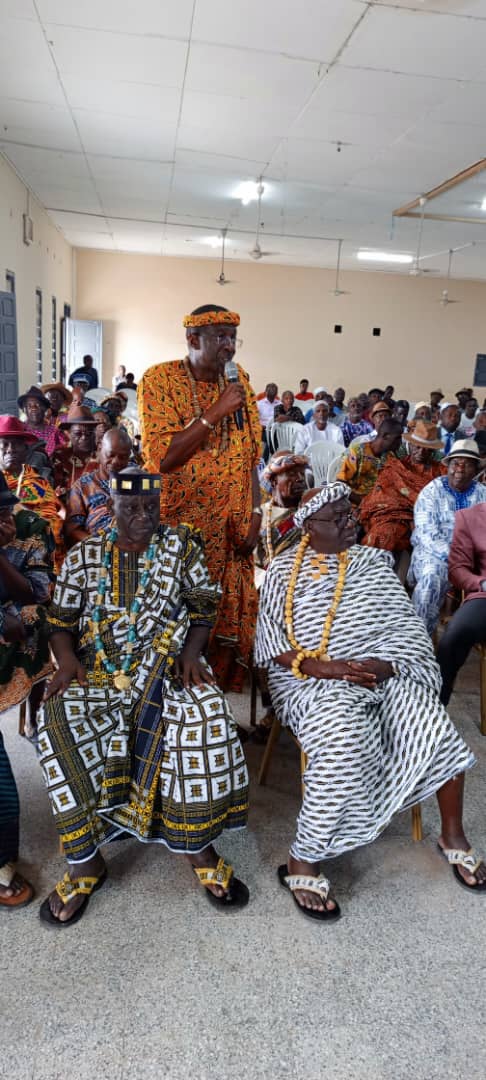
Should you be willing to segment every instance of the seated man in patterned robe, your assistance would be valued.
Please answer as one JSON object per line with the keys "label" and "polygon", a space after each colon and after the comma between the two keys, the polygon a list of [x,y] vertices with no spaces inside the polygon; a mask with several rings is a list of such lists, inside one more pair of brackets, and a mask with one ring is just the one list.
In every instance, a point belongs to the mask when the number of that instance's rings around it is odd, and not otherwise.
{"label": "seated man in patterned robe", "polygon": [[127,833],[187,856],[210,901],[225,910],[245,905],[249,891],[211,846],[224,829],[240,829],[246,825],[249,777],[230,709],[203,657],[216,615],[220,588],[209,579],[198,532],[187,526],[160,526],[160,477],[132,466],[111,477],[115,522],[110,532],[78,543],[67,555],[48,614],[52,649],[59,668],[46,692],[46,702],[39,726],[39,755],[69,870],[41,906],[41,920],[62,929],[81,919],[92,892],[103,884],[107,873],[100,846]]}
{"label": "seated man in patterned robe", "polygon": [[442,826],[438,847],[452,867],[457,881],[472,894],[486,891],[486,866],[470,848],[461,824],[464,771],[474,765],[474,757],[454,727],[439,699],[440,675],[428,634],[391,567],[391,555],[377,549],[357,546],[348,486],[340,482],[306,492],[294,519],[304,532],[300,543],[276,556],[268,569],[262,589],[255,655],[256,664],[267,666],[270,693],[277,717],[292,730],[307,758],[302,804],[287,864],[278,868],[279,881],[291,892],[301,912],[315,919],[336,919],[340,914],[338,904],[330,898],[330,882],[320,874],[319,863],[371,842],[383,832],[394,815],[437,793]]}

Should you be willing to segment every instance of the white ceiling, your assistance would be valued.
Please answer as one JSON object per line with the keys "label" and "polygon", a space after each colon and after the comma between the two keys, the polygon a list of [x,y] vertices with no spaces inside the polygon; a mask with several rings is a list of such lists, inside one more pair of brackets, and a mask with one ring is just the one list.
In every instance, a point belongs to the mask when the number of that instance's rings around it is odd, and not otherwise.
{"label": "white ceiling", "polygon": [[[233,195],[240,181],[264,177],[261,244],[274,262],[298,265],[333,266],[339,237],[343,239],[343,267],[364,268],[355,261],[358,247],[415,252],[419,222],[392,218],[392,211],[486,155],[486,0],[235,0],[19,0],[0,0],[0,149],[43,204],[68,241],[77,246],[170,255],[215,256],[205,240],[228,228],[227,257],[248,259],[256,228],[256,202],[245,207]],[[424,221],[423,254],[439,252],[432,265],[445,272],[448,248],[463,248],[454,255],[453,276],[486,279],[486,225]],[[481,218],[480,205],[486,194],[486,173],[430,210]]]}

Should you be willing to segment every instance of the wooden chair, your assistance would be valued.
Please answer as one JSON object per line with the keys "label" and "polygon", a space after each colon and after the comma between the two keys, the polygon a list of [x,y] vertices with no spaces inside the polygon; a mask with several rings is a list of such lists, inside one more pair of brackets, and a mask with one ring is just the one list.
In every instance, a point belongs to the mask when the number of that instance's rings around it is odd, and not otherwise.
{"label": "wooden chair", "polygon": [[[257,781],[260,786],[265,786],[272,756],[280,735],[281,729],[281,721],[275,716],[262,759],[258,774]],[[420,842],[423,838],[423,830],[420,804],[415,804],[412,808],[412,839]],[[304,793],[305,787],[303,778],[307,764],[307,756],[298,742],[294,735],[294,739],[300,751],[301,779],[302,793]],[[486,662],[485,664],[485,679],[486,677]]]}

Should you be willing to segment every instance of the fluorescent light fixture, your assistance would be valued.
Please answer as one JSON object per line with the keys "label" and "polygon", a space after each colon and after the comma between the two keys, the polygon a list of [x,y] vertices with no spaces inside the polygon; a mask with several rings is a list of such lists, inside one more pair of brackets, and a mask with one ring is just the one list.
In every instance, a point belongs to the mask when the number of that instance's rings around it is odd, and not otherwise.
{"label": "fluorescent light fixture", "polygon": [[[258,200],[259,190],[259,183],[252,181],[246,181],[240,183],[233,193],[233,197],[241,200],[242,204],[246,206],[252,201]],[[262,186],[263,190],[262,195],[265,189],[263,184]]]}
{"label": "fluorescent light fixture", "polygon": [[217,236],[209,236],[203,238],[202,242],[207,245],[215,249],[220,247],[222,242],[222,238]]}
{"label": "fluorescent light fixture", "polygon": [[486,211],[486,197],[484,198],[483,199],[481,205],[481,210]]}
{"label": "fluorescent light fixture", "polygon": [[413,262],[413,256],[409,254],[377,251],[373,250],[360,250],[357,254],[358,260],[365,261],[404,264],[409,264]]}

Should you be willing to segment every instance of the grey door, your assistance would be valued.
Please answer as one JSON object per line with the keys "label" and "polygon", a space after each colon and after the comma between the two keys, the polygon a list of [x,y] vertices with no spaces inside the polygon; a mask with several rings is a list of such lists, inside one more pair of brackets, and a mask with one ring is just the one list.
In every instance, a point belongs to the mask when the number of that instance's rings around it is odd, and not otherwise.
{"label": "grey door", "polygon": [[7,292],[0,292],[0,414],[18,414],[17,400],[18,396],[18,367],[17,344],[16,307],[15,293]]}

